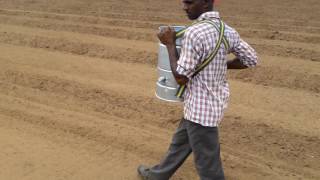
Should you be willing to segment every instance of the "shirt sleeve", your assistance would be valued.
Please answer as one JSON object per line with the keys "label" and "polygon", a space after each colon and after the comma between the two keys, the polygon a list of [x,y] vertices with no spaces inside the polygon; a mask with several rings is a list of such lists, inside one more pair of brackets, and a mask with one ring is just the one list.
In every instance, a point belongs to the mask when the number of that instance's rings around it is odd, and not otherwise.
{"label": "shirt sleeve", "polygon": [[258,61],[257,53],[256,52],[248,43],[241,39],[238,33],[236,33],[237,35],[237,37],[234,45],[231,51],[245,66],[249,67],[253,67],[257,65]]}
{"label": "shirt sleeve", "polygon": [[190,79],[194,73],[197,66],[201,61],[202,55],[203,57],[203,45],[200,35],[198,34],[193,31],[187,31],[184,36],[184,38],[181,50],[179,59],[177,62],[177,67],[176,71],[181,75],[183,75],[189,78]]}

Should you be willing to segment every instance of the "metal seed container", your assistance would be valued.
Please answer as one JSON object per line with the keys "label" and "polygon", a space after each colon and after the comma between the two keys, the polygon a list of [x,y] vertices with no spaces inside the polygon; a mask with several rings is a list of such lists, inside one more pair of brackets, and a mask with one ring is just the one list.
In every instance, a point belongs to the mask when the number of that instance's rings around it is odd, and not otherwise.
{"label": "metal seed container", "polygon": [[[158,56],[158,68],[157,66],[159,76],[158,80],[156,84],[156,95],[159,99],[170,102],[180,102],[184,100],[175,96],[179,86],[176,81],[173,75],[170,64],[169,55],[167,49],[165,45],[161,43],[159,43]],[[181,48],[181,38],[176,39],[176,45],[178,53],[179,54],[180,54]],[[183,26],[173,26],[176,32],[180,30],[186,28]],[[164,26],[162,26],[158,28],[160,29]]]}

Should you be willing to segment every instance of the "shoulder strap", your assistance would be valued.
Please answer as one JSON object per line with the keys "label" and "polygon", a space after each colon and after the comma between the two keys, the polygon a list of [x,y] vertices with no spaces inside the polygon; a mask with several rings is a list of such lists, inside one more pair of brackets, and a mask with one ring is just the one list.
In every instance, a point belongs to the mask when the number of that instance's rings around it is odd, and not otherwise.
{"label": "shoulder strap", "polygon": [[224,25],[223,21],[220,21],[220,28],[219,33],[220,31],[218,41],[215,47],[215,48],[210,54],[200,65],[200,66],[197,67],[195,72],[192,77],[196,76],[201,70],[202,70],[214,59],[218,52],[220,48],[222,41],[222,40],[224,36],[225,25]]}
{"label": "shoulder strap", "polygon": [[[210,24],[214,26],[216,30],[220,32],[221,30],[220,31],[221,25],[221,23],[219,28],[217,25],[218,24],[211,22],[213,21],[207,20],[206,20],[202,21],[202,22]],[[222,37],[223,43],[224,45],[227,50],[229,50],[230,45],[229,44],[228,40],[226,39],[224,35],[223,34],[223,39]],[[224,30],[225,29],[225,25],[223,22],[224,26]]]}
{"label": "shoulder strap", "polygon": [[[220,48],[221,44],[223,40],[225,28],[224,22],[220,20],[219,38],[218,39],[217,43],[214,49],[204,61],[198,66],[196,68],[195,73],[191,76],[193,77],[195,76],[201,71],[214,59],[218,52]],[[181,98],[186,88],[186,85],[181,85],[183,86],[180,86],[176,94],[177,97],[180,98]],[[212,24],[214,23],[209,23]]]}
{"label": "shoulder strap", "polygon": [[[204,20],[202,21],[198,21],[192,24],[191,26],[194,25],[202,23],[207,23],[213,25],[216,29],[218,32],[220,28],[217,26],[218,25],[209,20]],[[176,33],[176,38],[181,38],[184,34],[186,31],[188,27],[183,29],[182,29],[177,32]],[[224,35],[223,38],[223,43],[227,50],[228,49],[229,49],[230,46],[228,41],[225,37]]]}

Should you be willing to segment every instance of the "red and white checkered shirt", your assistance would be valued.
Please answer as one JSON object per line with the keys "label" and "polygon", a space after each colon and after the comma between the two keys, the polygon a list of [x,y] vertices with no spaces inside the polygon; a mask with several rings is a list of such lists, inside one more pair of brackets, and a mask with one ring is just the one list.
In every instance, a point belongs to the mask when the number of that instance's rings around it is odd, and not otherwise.
{"label": "red and white checkered shirt", "polygon": [[[180,57],[177,63],[178,64],[177,71],[179,74],[187,76],[190,80],[186,85],[187,87],[184,94],[184,118],[188,120],[202,125],[203,126],[217,127],[223,118],[224,111],[227,106],[229,95],[229,88],[226,77],[227,73],[227,54],[232,53],[238,57],[243,64],[249,67],[257,66],[257,56],[255,50],[249,45],[241,39],[239,35],[234,29],[227,25],[225,25],[225,30],[224,34],[226,39],[229,43],[229,49],[222,44],[215,58],[202,71],[192,78],[192,76],[196,68],[214,49],[217,43],[219,37],[219,33],[213,25],[208,23],[199,23],[189,27],[186,31],[182,40],[182,45]],[[196,21],[209,20],[219,26],[219,13],[214,11],[203,13]]]}

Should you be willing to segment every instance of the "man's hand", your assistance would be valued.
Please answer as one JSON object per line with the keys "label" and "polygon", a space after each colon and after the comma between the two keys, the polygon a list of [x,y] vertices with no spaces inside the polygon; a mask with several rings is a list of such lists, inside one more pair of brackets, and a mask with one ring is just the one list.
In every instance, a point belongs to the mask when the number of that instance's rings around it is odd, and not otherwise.
{"label": "man's hand", "polygon": [[175,32],[174,28],[167,26],[168,27],[164,27],[160,29],[157,35],[162,44],[167,45],[165,46],[171,45],[175,45],[176,36],[176,32]]}
{"label": "man's hand", "polygon": [[227,69],[244,69],[249,68],[243,64],[240,60],[241,59],[235,58],[234,59],[227,62]]}

